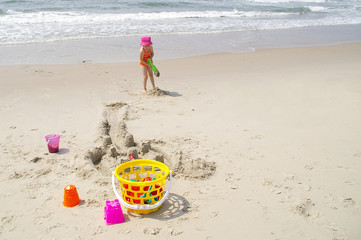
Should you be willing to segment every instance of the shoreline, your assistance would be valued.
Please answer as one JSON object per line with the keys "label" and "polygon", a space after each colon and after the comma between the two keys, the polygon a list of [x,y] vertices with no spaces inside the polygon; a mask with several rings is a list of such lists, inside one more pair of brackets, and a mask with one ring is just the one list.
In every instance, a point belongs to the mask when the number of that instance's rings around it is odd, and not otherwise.
{"label": "shoreline", "polygon": [[[152,36],[152,38],[156,52],[154,61],[205,55],[215,53],[233,53],[252,52],[258,49],[287,48],[298,47],[326,46],[350,43],[361,42],[361,25],[343,25],[338,26],[314,27],[299,28],[295,29],[271,30],[205,34],[183,35]],[[14,45],[1,45],[2,57],[0,60],[0,66],[23,64],[66,64],[89,63],[104,63],[137,62],[139,49],[139,37],[126,37],[122,38],[115,38],[72,40],[60,42],[38,43],[34,43]]]}

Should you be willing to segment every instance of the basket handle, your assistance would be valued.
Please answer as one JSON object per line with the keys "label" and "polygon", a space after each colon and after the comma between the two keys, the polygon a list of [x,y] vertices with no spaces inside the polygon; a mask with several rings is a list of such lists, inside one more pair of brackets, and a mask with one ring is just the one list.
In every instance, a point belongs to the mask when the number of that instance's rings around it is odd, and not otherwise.
{"label": "basket handle", "polygon": [[112,184],[114,193],[121,203],[121,204],[130,209],[137,210],[148,210],[152,209],[157,208],[164,202],[167,197],[169,193],[171,188],[172,178],[172,173],[170,170],[169,174],[170,178],[170,182],[167,190],[160,201],[155,204],[151,205],[147,204],[141,204],[132,205],[124,201],[121,195],[122,195],[122,193],[118,194],[118,193],[115,186],[115,175],[113,171],[112,173]]}

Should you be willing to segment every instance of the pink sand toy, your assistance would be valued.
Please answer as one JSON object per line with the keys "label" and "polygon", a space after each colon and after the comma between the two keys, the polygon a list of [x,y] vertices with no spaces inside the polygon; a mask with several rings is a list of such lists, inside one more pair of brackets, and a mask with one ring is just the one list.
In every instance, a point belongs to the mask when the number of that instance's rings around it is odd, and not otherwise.
{"label": "pink sand toy", "polygon": [[59,147],[60,135],[54,134],[48,134],[50,135],[46,135],[45,138],[47,142],[49,152],[51,153],[55,153],[59,151]]}
{"label": "pink sand toy", "polygon": [[111,225],[125,222],[122,210],[118,199],[113,200],[115,201],[106,201],[106,205],[104,209],[104,213],[105,215],[104,219],[105,219],[107,225]]}

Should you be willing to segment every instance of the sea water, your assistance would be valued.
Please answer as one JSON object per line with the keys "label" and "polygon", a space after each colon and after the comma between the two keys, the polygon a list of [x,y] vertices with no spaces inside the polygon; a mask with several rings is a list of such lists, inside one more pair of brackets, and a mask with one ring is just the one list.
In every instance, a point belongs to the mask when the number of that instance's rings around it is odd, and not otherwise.
{"label": "sea water", "polygon": [[[0,64],[29,61],[34,62],[37,56],[41,56],[49,61],[80,61],[81,59],[93,61],[114,61],[125,60],[124,56],[130,56],[139,45],[139,38],[143,35],[151,35],[166,56],[166,50],[177,48],[183,52],[193,53],[206,48],[208,52],[217,51],[237,51],[237,45],[241,46],[240,51],[246,51],[263,42],[267,48],[267,43],[274,41],[274,36],[294,34],[293,42],[305,38],[298,33],[309,28],[311,34],[317,35],[332,28],[334,33],[327,33],[324,38],[334,35],[337,40],[339,33],[350,35],[353,41],[361,40],[359,31],[361,24],[361,1],[357,0],[186,0],[182,1],[170,0],[131,0],[127,1],[109,0],[0,0],[0,50],[3,56],[8,56],[0,60]],[[107,53],[113,53],[117,48],[120,58]],[[93,55],[85,56],[88,51],[93,51]],[[74,49],[78,49],[77,56],[73,53]],[[349,41],[341,38],[340,42]],[[50,50],[54,53],[47,56]],[[9,56],[12,51],[14,57]]]}

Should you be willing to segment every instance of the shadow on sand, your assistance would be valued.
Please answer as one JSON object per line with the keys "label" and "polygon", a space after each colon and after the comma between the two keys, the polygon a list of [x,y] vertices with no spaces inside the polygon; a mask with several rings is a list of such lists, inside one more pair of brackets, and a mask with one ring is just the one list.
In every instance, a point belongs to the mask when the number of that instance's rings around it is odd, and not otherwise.
{"label": "shadow on sand", "polygon": [[163,221],[169,220],[172,219],[177,218],[187,213],[188,209],[190,206],[189,202],[183,197],[179,195],[170,192],[168,197],[162,205],[160,209],[159,209],[155,212],[145,215],[140,215],[132,213],[128,211],[128,215],[132,216],[133,217],[147,217],[157,219]]}

